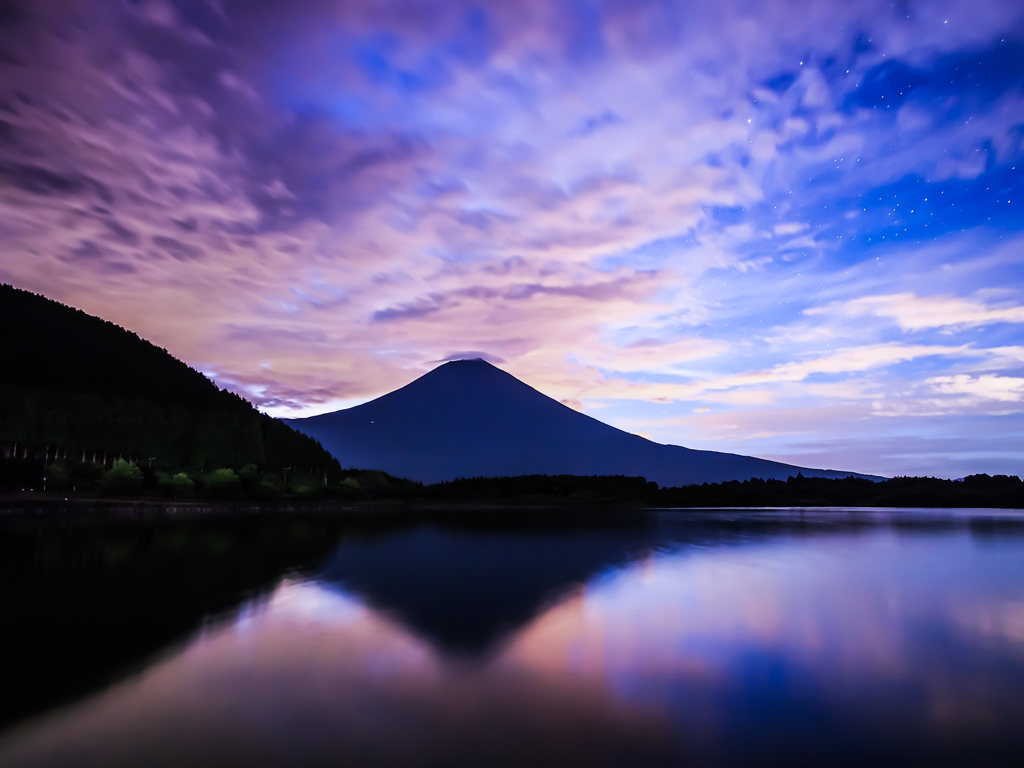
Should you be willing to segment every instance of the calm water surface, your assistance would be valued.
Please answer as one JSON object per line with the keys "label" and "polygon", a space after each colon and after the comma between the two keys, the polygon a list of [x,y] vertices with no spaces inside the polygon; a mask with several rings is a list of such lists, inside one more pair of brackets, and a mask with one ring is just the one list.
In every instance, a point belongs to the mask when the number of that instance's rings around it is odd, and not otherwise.
{"label": "calm water surface", "polygon": [[887,512],[778,510],[652,513],[586,526],[352,525],[326,520],[177,521],[84,525],[23,522],[5,532],[3,579],[6,725],[0,736],[0,766],[605,765],[852,764],[1019,765],[1024,746],[1024,512],[941,510]]}

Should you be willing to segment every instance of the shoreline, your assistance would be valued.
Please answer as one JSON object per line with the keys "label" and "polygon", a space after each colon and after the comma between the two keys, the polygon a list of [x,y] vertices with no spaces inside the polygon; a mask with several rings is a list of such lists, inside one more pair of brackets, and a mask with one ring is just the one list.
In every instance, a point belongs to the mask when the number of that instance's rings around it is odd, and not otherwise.
{"label": "shoreline", "polygon": [[923,509],[1024,511],[1024,507],[952,504],[942,506],[927,503],[875,504],[794,504],[790,505],[714,504],[658,506],[600,500],[564,500],[552,499],[529,501],[510,499],[473,500],[393,499],[349,501],[337,499],[235,500],[204,500],[172,501],[157,499],[71,498],[48,497],[0,498],[0,519],[47,517],[104,518],[149,518],[265,515],[270,514],[307,514],[362,518],[395,519],[410,517],[428,519],[437,515],[459,516],[465,513],[521,513],[526,519],[541,514],[585,514],[589,517],[629,515],[654,512],[772,512],[798,510],[848,512],[866,512]]}

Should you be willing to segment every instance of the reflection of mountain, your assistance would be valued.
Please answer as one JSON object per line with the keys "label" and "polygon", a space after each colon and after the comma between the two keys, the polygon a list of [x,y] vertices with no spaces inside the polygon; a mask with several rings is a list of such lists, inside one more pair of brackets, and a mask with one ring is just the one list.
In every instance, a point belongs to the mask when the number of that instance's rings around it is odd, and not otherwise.
{"label": "reflection of mountain", "polygon": [[[107,642],[118,643],[145,619],[174,614],[179,593],[203,594],[192,583],[245,569],[247,549],[265,566],[300,538],[332,547],[328,568],[286,579],[268,597],[204,631],[120,685],[0,737],[0,765],[15,766],[451,766],[872,765],[1017,765],[1023,746],[1021,689],[1024,680],[1012,597],[1022,575],[1021,546],[963,546],[977,519],[985,537],[1021,535],[1019,514],[1006,513],[731,511],[644,514],[639,524],[602,518],[568,532],[537,516],[529,526],[493,515],[478,527],[396,525],[381,516],[359,516],[344,523],[336,551],[326,528],[248,527],[253,515],[194,528],[187,546],[177,525],[136,537],[102,536],[106,568],[120,575],[122,593],[147,573],[164,573],[165,588],[141,590],[152,600],[133,616],[127,610]],[[534,605],[596,573],[584,590],[538,616],[487,658],[454,659],[430,652],[414,633],[466,644],[527,619]],[[367,610],[320,579],[326,573],[357,585],[380,610]],[[614,575],[602,570],[651,550],[659,554]],[[65,599],[80,594],[74,568],[64,568]],[[74,653],[83,633],[63,632],[65,652]],[[425,616],[409,603],[418,597],[441,617]],[[902,536],[903,529],[946,532],[947,536]],[[38,563],[62,562],[38,550]],[[63,563],[82,563],[88,547]],[[799,538],[824,533],[817,543]]]}
{"label": "reflection of mountain", "polygon": [[957,522],[946,516],[915,514],[796,510],[790,513],[749,511],[664,513],[611,517],[574,527],[547,525],[509,527],[481,525],[462,528],[427,525],[399,528],[370,528],[364,536],[344,538],[317,577],[328,587],[333,583],[404,625],[410,632],[432,643],[439,651],[459,655],[485,655],[553,603],[607,570],[628,565],[656,551],[672,551],[682,546],[739,545],[781,536],[794,537],[866,533],[881,525],[908,532],[937,531],[962,527],[979,536],[1020,536],[1024,530],[1018,521],[974,519]]}
{"label": "reflection of mountain", "polygon": [[656,539],[656,530],[642,517],[632,524],[571,530],[537,529],[527,531],[442,529],[428,526],[407,529],[378,538],[343,541],[325,568],[321,577],[359,595],[364,601],[402,622],[409,630],[433,643],[439,650],[459,654],[486,653],[508,635],[528,622],[548,604],[605,570],[631,562],[649,552]]}
{"label": "reflection of mountain", "polygon": [[844,477],[854,473],[802,468],[756,458],[659,444],[620,430],[568,408],[480,359],[447,363],[401,389],[357,407],[309,418],[288,420],[293,427],[319,440],[344,466],[383,470],[393,475],[428,482],[483,476],[489,477],[531,474],[610,475],[640,476],[669,486],[752,478],[785,479],[802,471],[805,476]]}
{"label": "reflection of mountain", "polygon": [[292,568],[316,568],[317,579],[330,589],[331,582],[354,594],[442,652],[460,655],[484,655],[543,611],[548,605],[609,569],[627,565],[648,554],[692,546],[733,546],[775,537],[866,533],[883,524],[897,532],[950,531],[959,526],[984,543],[1024,536],[1021,520],[996,514],[959,519],[951,514],[796,511],[789,513],[748,511],[624,514],[573,526],[570,520],[552,521],[551,515],[479,520],[465,527],[403,526],[386,520],[299,513],[122,520],[87,519],[0,520],[0,652],[7,662],[0,674],[0,728],[111,683],[208,621],[273,586]]}

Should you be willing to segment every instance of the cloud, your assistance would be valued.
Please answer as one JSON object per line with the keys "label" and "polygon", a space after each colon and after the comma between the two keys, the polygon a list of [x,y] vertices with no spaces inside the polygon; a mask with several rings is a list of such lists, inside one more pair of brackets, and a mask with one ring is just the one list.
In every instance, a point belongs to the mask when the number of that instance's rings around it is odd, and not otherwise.
{"label": "cloud", "polygon": [[776,236],[783,236],[797,234],[809,228],[809,225],[805,223],[795,222],[785,222],[787,223],[776,224],[774,227],[774,232]]}
{"label": "cloud", "polygon": [[727,343],[696,337],[691,337],[668,342],[649,338],[636,341],[624,346],[606,343],[596,348],[581,350],[574,356],[579,362],[618,372],[679,373],[679,369],[689,362],[728,353],[730,347]]}
{"label": "cloud", "polygon": [[466,360],[483,360],[494,365],[501,365],[506,361],[498,356],[479,351],[467,351],[465,352],[454,352],[447,355],[439,360],[431,362],[442,363],[451,361]]}
{"label": "cloud", "polygon": [[834,374],[859,372],[931,356],[972,356],[985,354],[966,346],[910,345],[894,343],[859,346],[843,349],[808,360],[781,364],[764,373],[756,372],[741,374],[738,379],[747,382],[770,381],[800,381],[814,374]]}
{"label": "cloud", "polygon": [[402,304],[396,307],[391,307],[381,310],[375,311],[372,316],[372,322],[387,322],[410,319],[419,319],[440,311],[446,303],[443,297],[437,295],[426,298],[422,298],[412,302]]}
{"label": "cloud", "polygon": [[1013,306],[992,308],[978,301],[949,295],[921,297],[910,293],[862,297],[820,308],[805,309],[806,315],[835,315],[874,316],[892,318],[902,329],[914,331],[935,328],[970,328],[1001,323],[1024,323],[1024,306]]}
{"label": "cloud", "polygon": [[176,239],[164,236],[155,236],[152,243],[176,259],[183,261],[200,259],[204,256],[202,250],[194,246],[182,242]]}
{"label": "cloud", "polygon": [[[931,379],[1021,375],[1020,214],[1020,79],[1013,70],[1024,8],[1002,2],[939,2],[909,17],[888,2],[668,4],[643,0],[629,4],[411,2],[401,5],[305,1],[106,4],[38,0],[0,31],[0,277],[129,326],[272,410],[354,401],[398,387],[459,350],[480,350],[543,391],[624,423],[644,406],[690,415],[707,401],[738,424],[747,410],[860,403],[910,394],[921,401],[981,396],[938,391]],[[759,445],[792,447],[784,426],[750,427]],[[846,427],[829,409],[819,433]],[[690,435],[663,428],[657,439],[686,443]],[[917,334],[910,345],[890,333],[893,326]]]}
{"label": "cloud", "polygon": [[987,374],[974,377],[962,374],[953,376],[942,376],[925,379],[924,384],[931,386],[937,392],[949,395],[968,395],[979,398],[1008,402],[1017,402],[1024,401],[1024,378]]}

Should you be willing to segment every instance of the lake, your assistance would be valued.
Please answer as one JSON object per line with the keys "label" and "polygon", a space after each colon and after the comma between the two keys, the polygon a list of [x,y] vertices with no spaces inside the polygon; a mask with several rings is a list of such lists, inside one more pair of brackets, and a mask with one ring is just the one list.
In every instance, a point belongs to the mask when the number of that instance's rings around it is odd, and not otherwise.
{"label": "lake", "polygon": [[4,655],[0,766],[209,766],[794,765],[851,764],[1012,765],[1024,755],[1024,512],[1000,510],[792,510],[530,514],[438,515],[431,522],[305,513],[126,516],[8,517],[0,522],[0,648]]}

